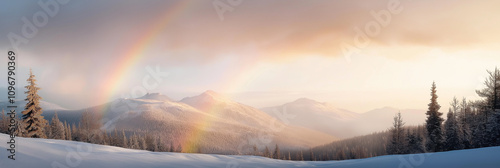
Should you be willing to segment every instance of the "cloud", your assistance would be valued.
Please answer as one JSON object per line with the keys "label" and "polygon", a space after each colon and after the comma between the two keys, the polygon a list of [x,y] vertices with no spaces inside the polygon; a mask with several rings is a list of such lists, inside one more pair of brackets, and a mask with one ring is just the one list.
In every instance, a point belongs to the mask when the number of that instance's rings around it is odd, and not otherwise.
{"label": "cloud", "polygon": [[[199,72],[188,69],[222,60],[228,57],[234,57],[235,62],[286,62],[297,58],[314,56],[335,57],[343,56],[340,46],[342,42],[352,44],[356,34],[355,27],[362,29],[370,22],[376,20],[370,13],[387,9],[387,4],[393,0],[375,0],[371,1],[357,0],[247,0],[224,14],[224,21],[220,20],[212,4],[213,0],[203,1],[191,0],[189,6],[178,13],[159,31],[145,48],[143,55],[127,78],[131,80],[143,78],[144,65],[160,65],[164,67],[180,68],[179,72]],[[47,26],[40,28],[36,36],[29,40],[28,44],[21,46],[22,68],[32,67],[41,71],[49,69],[54,76],[44,75],[44,79],[54,81],[87,81],[85,88],[92,90],[101,86],[102,82],[111,77],[114,66],[124,58],[126,54],[155,24],[164,19],[165,13],[171,11],[178,1],[149,0],[145,1],[106,1],[93,0],[89,1],[72,1],[60,8],[60,12],[48,22]],[[422,1],[399,0],[403,9],[401,13],[392,15],[390,24],[380,30],[380,34],[370,38],[371,42],[367,47],[361,49],[362,54],[382,56],[390,59],[410,60],[435,48],[457,53],[461,49],[498,50],[500,43],[500,9],[500,1],[483,1],[473,2],[464,0]],[[36,4],[25,1],[1,1],[0,6],[0,50],[6,50],[10,44],[6,36],[9,32],[20,33],[22,25],[21,18],[31,16],[42,9]],[[72,79],[71,75],[76,75],[80,79]]]}

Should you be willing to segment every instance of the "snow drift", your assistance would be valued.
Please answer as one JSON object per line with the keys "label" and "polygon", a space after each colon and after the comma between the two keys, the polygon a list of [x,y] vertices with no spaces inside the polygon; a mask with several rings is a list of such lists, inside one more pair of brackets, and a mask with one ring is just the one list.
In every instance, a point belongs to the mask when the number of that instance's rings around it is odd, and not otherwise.
{"label": "snow drift", "polygon": [[399,155],[385,156],[365,159],[341,161],[310,162],[306,161],[291,161],[275,160],[262,157],[252,156],[228,156],[220,155],[155,152],[128,149],[70,141],[42,139],[20,138],[16,138],[16,160],[8,159],[7,142],[9,137],[5,134],[0,134],[0,168],[27,168],[31,167],[44,168],[67,168],[71,167],[90,168],[98,167],[115,168],[135,168],[140,167],[149,168],[154,167],[171,168],[181,168],[185,167],[198,168],[204,167],[211,168],[218,168],[277,167],[328,167],[371,168],[376,167],[393,168],[412,168],[423,167],[427,168],[456,167],[472,167],[491,168],[500,166],[500,147],[496,147],[477,149],[425,154]]}

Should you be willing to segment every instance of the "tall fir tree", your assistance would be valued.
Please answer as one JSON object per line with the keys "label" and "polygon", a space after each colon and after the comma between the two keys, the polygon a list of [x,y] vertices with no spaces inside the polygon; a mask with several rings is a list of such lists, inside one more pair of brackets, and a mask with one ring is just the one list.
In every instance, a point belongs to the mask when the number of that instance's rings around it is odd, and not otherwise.
{"label": "tall fir tree", "polygon": [[264,157],[271,157],[271,154],[269,149],[266,145],[264,153]]}
{"label": "tall fir tree", "polygon": [[122,131],[122,147],[127,148],[129,148],[129,146],[127,138],[125,133],[123,129]]}
{"label": "tall fir tree", "polygon": [[303,151],[301,149],[300,154],[300,161],[304,161]]}
{"label": "tall fir tree", "polygon": [[463,144],[464,149],[468,149],[472,148],[472,135],[471,124],[473,121],[472,115],[472,111],[466,98],[463,98],[459,106],[459,111],[454,113],[457,117],[457,122],[459,126],[460,134],[460,140],[461,144]]}
{"label": "tall fir tree", "polygon": [[64,122],[66,133],[66,140],[70,140],[71,142],[72,138],[72,132],[71,128],[69,124],[68,125],[66,121]]}
{"label": "tall fir tree", "polygon": [[496,67],[494,71],[487,71],[489,75],[487,79],[486,79],[484,83],[486,88],[476,91],[479,96],[484,98],[481,104],[482,106],[484,118],[483,119],[485,131],[485,135],[483,143],[483,146],[493,146],[500,145],[500,70]]}
{"label": "tall fir tree", "polygon": [[452,150],[456,150],[463,149],[463,145],[460,141],[459,132],[455,114],[450,107],[448,114],[447,115],[447,120],[446,120],[444,125],[445,129],[445,143],[444,150],[448,151]]}
{"label": "tall fir tree", "polygon": [[276,144],[275,150],[273,154],[273,158],[276,159],[281,159],[281,156],[279,146]]}
{"label": "tall fir tree", "polygon": [[315,161],[316,160],[313,152],[312,148],[310,148],[310,161]]}
{"label": "tall fir tree", "polygon": [[259,154],[257,145],[254,144],[253,147],[253,154],[256,156],[260,155]]}
{"label": "tall fir tree", "polygon": [[427,151],[433,152],[437,152],[442,151],[443,147],[443,143],[444,139],[442,129],[442,122],[445,120],[441,117],[443,113],[439,112],[441,106],[438,104],[437,99],[438,98],[437,93],[436,86],[435,82],[433,82],[431,90],[431,101],[428,106],[429,106],[427,113],[426,112],[427,117],[426,122],[427,134],[427,138],[426,145]]}
{"label": "tall fir tree", "polygon": [[479,96],[484,98],[484,105],[487,110],[488,108],[488,112],[492,112],[496,109],[500,109],[500,69],[496,68],[495,69],[494,71],[487,71],[489,75],[483,84],[487,87],[481,90],[476,90],[476,92]]}
{"label": "tall fir tree", "polygon": [[43,110],[40,106],[40,101],[41,97],[38,94],[39,87],[37,87],[36,83],[35,74],[34,76],[30,68],[30,76],[27,80],[28,84],[25,88],[28,90],[25,92],[27,96],[25,100],[27,103],[25,106],[25,110],[21,113],[23,114],[22,118],[25,125],[24,129],[27,137],[38,138],[46,138],[45,132],[45,128],[47,124],[47,122],[42,115]]}
{"label": "tall fir tree", "polygon": [[[176,152],[181,153],[183,152],[182,146],[183,145],[179,144],[176,150]],[[201,152],[200,151],[200,153],[201,153]]]}
{"label": "tall fir tree", "polygon": [[401,154],[405,153],[405,149],[406,145],[405,143],[404,128],[403,128],[405,123],[404,123],[400,112],[398,112],[394,118],[393,125],[393,129],[392,127],[390,131],[391,133],[391,138],[387,148],[387,153],[390,154]]}
{"label": "tall fir tree", "polygon": [[176,152],[173,142],[170,143],[170,148],[169,152]]}

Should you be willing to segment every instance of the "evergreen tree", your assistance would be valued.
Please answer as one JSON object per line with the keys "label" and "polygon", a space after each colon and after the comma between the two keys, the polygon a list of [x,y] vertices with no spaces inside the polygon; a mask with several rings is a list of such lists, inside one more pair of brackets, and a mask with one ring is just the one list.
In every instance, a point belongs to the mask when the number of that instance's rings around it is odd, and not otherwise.
{"label": "evergreen tree", "polygon": [[50,137],[48,138],[55,139],[64,139],[66,138],[65,133],[65,131],[63,123],[61,123],[58,117],[57,112],[55,112],[55,113],[52,119],[51,118],[50,129]]}
{"label": "evergreen tree", "polygon": [[494,109],[500,109],[500,70],[496,67],[494,71],[487,71],[489,75],[487,79],[485,80],[484,85],[487,87],[481,90],[476,90],[476,92],[479,96],[484,98],[485,105],[484,103],[484,106],[489,110],[486,112],[492,112],[496,110]]}
{"label": "evergreen tree", "polygon": [[300,161],[304,161],[304,158],[302,150],[300,152]]}
{"label": "evergreen tree", "polygon": [[411,132],[409,128],[408,130],[407,136],[406,140],[408,143],[407,151],[405,152],[408,154],[420,153],[424,153],[425,151],[425,149],[423,143],[423,139],[421,135],[417,132],[418,130]]}
{"label": "evergreen tree", "polygon": [[122,141],[120,141],[124,143],[122,143],[122,147],[127,148],[129,148],[128,141],[125,133],[123,129],[122,132]]}
{"label": "evergreen tree", "polygon": [[271,157],[270,151],[268,147],[266,146],[264,153],[264,157]]}
{"label": "evergreen tree", "polygon": [[168,147],[166,147],[162,140],[160,136],[158,136],[156,141],[157,143],[158,151],[163,152],[168,152]]}
{"label": "evergreen tree", "polygon": [[347,159],[347,157],[343,149],[342,149],[338,151],[336,155],[336,158],[339,160],[343,160]]}
{"label": "evergreen tree", "polygon": [[472,119],[471,110],[469,105],[467,102],[466,98],[463,98],[462,101],[459,106],[459,111],[455,112],[455,114],[457,117],[457,123],[459,127],[460,133],[460,140],[461,144],[463,144],[464,149],[470,149],[472,146],[472,132],[471,127]]}
{"label": "evergreen tree", "polygon": [[39,102],[41,98],[38,94],[38,90],[41,89],[37,87],[36,82],[35,76],[30,69],[30,76],[27,81],[28,81],[28,85],[25,88],[28,90],[25,92],[27,96],[25,100],[27,103],[25,109],[22,113],[23,114],[22,118],[25,125],[24,129],[27,137],[38,138],[46,138],[45,131],[44,129],[47,124],[47,122],[42,115],[43,111],[41,107]]}
{"label": "evergreen tree", "polygon": [[444,141],[442,129],[441,130],[442,123],[444,119],[441,117],[443,113],[439,112],[440,106],[437,101],[438,96],[437,95],[436,84],[433,82],[431,90],[431,104],[430,102],[428,106],[429,106],[428,110],[426,114],[427,116],[426,122],[427,134],[427,138],[426,145],[427,151],[436,152],[442,151],[443,147],[443,141]]}
{"label": "evergreen tree", "polygon": [[[176,152],[181,153],[182,153],[182,149],[183,151],[182,147],[182,146],[183,145],[179,144],[176,150]],[[200,151],[200,153],[201,153],[201,152]]]}
{"label": "evergreen tree", "polygon": [[147,146],[146,142],[145,137],[140,136],[139,139],[138,137],[140,149],[145,150],[147,150]]}
{"label": "evergreen tree", "polygon": [[170,143],[170,148],[169,152],[176,152],[175,149],[173,142]]}
{"label": "evergreen tree", "polygon": [[15,120],[16,125],[15,128],[17,129],[14,129],[14,133],[9,132],[13,130],[9,130],[8,134],[13,134],[19,137],[27,136],[26,135],[26,130],[21,128],[25,128],[26,126],[26,125],[22,120],[21,118],[16,117]]}
{"label": "evergreen tree", "polygon": [[482,105],[483,115],[484,115],[483,119],[485,130],[485,135],[484,139],[483,146],[493,146],[500,145],[500,70],[496,67],[494,71],[487,71],[489,75],[487,79],[486,79],[484,83],[486,88],[476,91],[479,96],[484,98],[484,100],[478,104]]}
{"label": "evergreen tree", "polygon": [[145,136],[145,138],[147,146],[147,150],[152,151],[158,151],[158,147],[157,145],[156,138],[154,137],[149,133],[148,132]]}
{"label": "evergreen tree", "polygon": [[276,159],[280,159],[281,157],[279,146],[276,144],[275,150],[273,154],[273,158]]}
{"label": "evergreen tree", "polygon": [[387,153],[390,154],[401,154],[405,153],[405,149],[406,143],[405,145],[404,128],[403,130],[404,123],[401,116],[401,114],[399,111],[394,118],[393,127],[390,131],[391,133],[391,139],[389,144],[387,148]]}
{"label": "evergreen tree", "polygon": [[253,152],[255,156],[258,156],[259,154],[257,146],[254,144],[253,147]]}
{"label": "evergreen tree", "polygon": [[71,129],[69,125],[68,125],[66,121],[64,121],[65,134],[66,136],[65,135],[65,140],[72,140]]}
{"label": "evergreen tree", "polygon": [[72,123],[71,129],[72,131],[73,136],[72,134],[72,140],[75,141],[79,141],[80,137],[79,139],[79,134],[78,129],[75,124],[76,123]]}
{"label": "evergreen tree", "polygon": [[310,161],[315,161],[316,160],[313,152],[312,148],[310,148]]}
{"label": "evergreen tree", "polygon": [[460,141],[458,126],[456,120],[456,118],[454,112],[450,109],[447,115],[447,120],[446,120],[444,125],[445,129],[445,143],[444,150],[448,150],[446,151],[452,150],[456,150],[463,149],[463,147]]}
{"label": "evergreen tree", "polygon": [[135,134],[131,136],[129,140],[130,141],[129,144],[130,145],[129,148],[134,149],[140,149],[137,135],[134,133]]}

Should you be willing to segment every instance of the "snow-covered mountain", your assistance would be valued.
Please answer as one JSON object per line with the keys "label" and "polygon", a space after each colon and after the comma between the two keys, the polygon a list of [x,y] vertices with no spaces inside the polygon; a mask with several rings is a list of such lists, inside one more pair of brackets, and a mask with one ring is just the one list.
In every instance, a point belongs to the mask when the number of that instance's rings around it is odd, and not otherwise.
{"label": "snow-covered mountain", "polygon": [[[250,126],[255,126],[260,128],[264,127],[268,127],[271,122],[275,119],[266,113],[254,108],[240,103],[234,102],[224,96],[217,93],[213,91],[206,91],[200,95],[193,97],[184,98],[180,102],[184,103],[196,108],[201,111],[215,116],[222,117],[227,120],[237,121],[239,123],[244,124]],[[283,123],[277,121],[276,124],[282,124],[276,126],[280,127],[284,127]]]}
{"label": "snow-covered mountain", "polygon": [[[98,106],[85,109],[73,113],[82,113],[86,111],[96,114],[95,116],[100,116],[105,129],[112,131],[113,129],[124,130],[129,133],[135,132],[140,133],[148,132],[161,136],[166,143],[182,144],[192,144],[184,149],[194,153],[201,149],[204,153],[247,153],[254,144],[262,148],[278,144],[284,148],[310,147],[330,142],[337,138],[321,132],[297,126],[288,126],[282,122],[257,109],[231,100],[212,91],[208,91],[197,96],[186,98],[178,102],[171,100],[162,94],[151,93],[137,99],[121,99]],[[58,114],[61,120],[65,120],[66,114]]]}
{"label": "snow-covered mountain", "polygon": [[[302,161],[293,161],[275,160],[267,158],[255,156],[230,156],[207,154],[195,154],[160,152],[154,152],[91,144],[79,142],[58,140],[26,138],[17,138],[16,139],[16,160],[12,160],[8,159],[8,143],[0,143],[0,168],[25,168],[32,167],[43,168],[66,167],[95,168],[93,167],[120,168],[135,168],[139,167],[150,168],[154,167],[173,168],[181,168],[185,167],[198,168],[218,168],[225,167],[252,168],[256,167],[275,168],[313,167],[324,168],[330,167],[347,168],[365,168],[382,167],[387,168],[410,167],[440,168],[445,167],[469,167],[496,168],[500,163],[498,157],[500,154],[500,147],[495,147],[476,149],[424,154],[400,155],[385,156],[363,159],[340,161],[322,161],[318,162]],[[9,137],[7,134],[0,134],[0,142],[7,142]]]}
{"label": "snow-covered mountain", "polygon": [[142,97],[136,99],[156,100],[161,101],[169,101],[173,100],[168,97],[168,96],[160,94],[161,93],[148,93]]}
{"label": "snow-covered mountain", "polygon": [[309,99],[305,98],[302,98],[295,101],[278,106],[261,109],[273,117],[279,118],[283,114],[287,114],[294,117],[288,120],[289,125],[295,125],[312,129],[320,131],[340,138],[348,136],[351,132],[349,129],[350,123],[355,119],[359,117],[359,114],[342,109],[337,108],[330,104],[324,103]]}
{"label": "snow-covered mountain", "polygon": [[407,109],[402,109],[402,110],[391,107],[385,107],[373,110],[372,110],[362,114],[353,124],[358,125],[365,126],[358,128],[359,133],[368,134],[374,131],[372,130],[379,131],[386,130],[391,127],[394,120],[394,115],[401,111],[401,115],[406,126],[419,125],[425,123],[426,114],[425,116],[425,110]]}
{"label": "snow-covered mountain", "polygon": [[425,120],[425,110],[400,110],[388,107],[377,109],[364,113],[356,113],[346,110],[334,107],[333,105],[305,98],[302,98],[295,101],[279,106],[264,108],[262,110],[274,117],[279,117],[279,112],[297,116],[289,121],[289,125],[295,125],[304,127],[324,132],[336,137],[342,138],[346,138],[363,135],[379,131],[383,131],[386,130],[392,126],[393,116],[399,111],[401,111],[403,118],[407,125],[415,125],[422,124]]}

